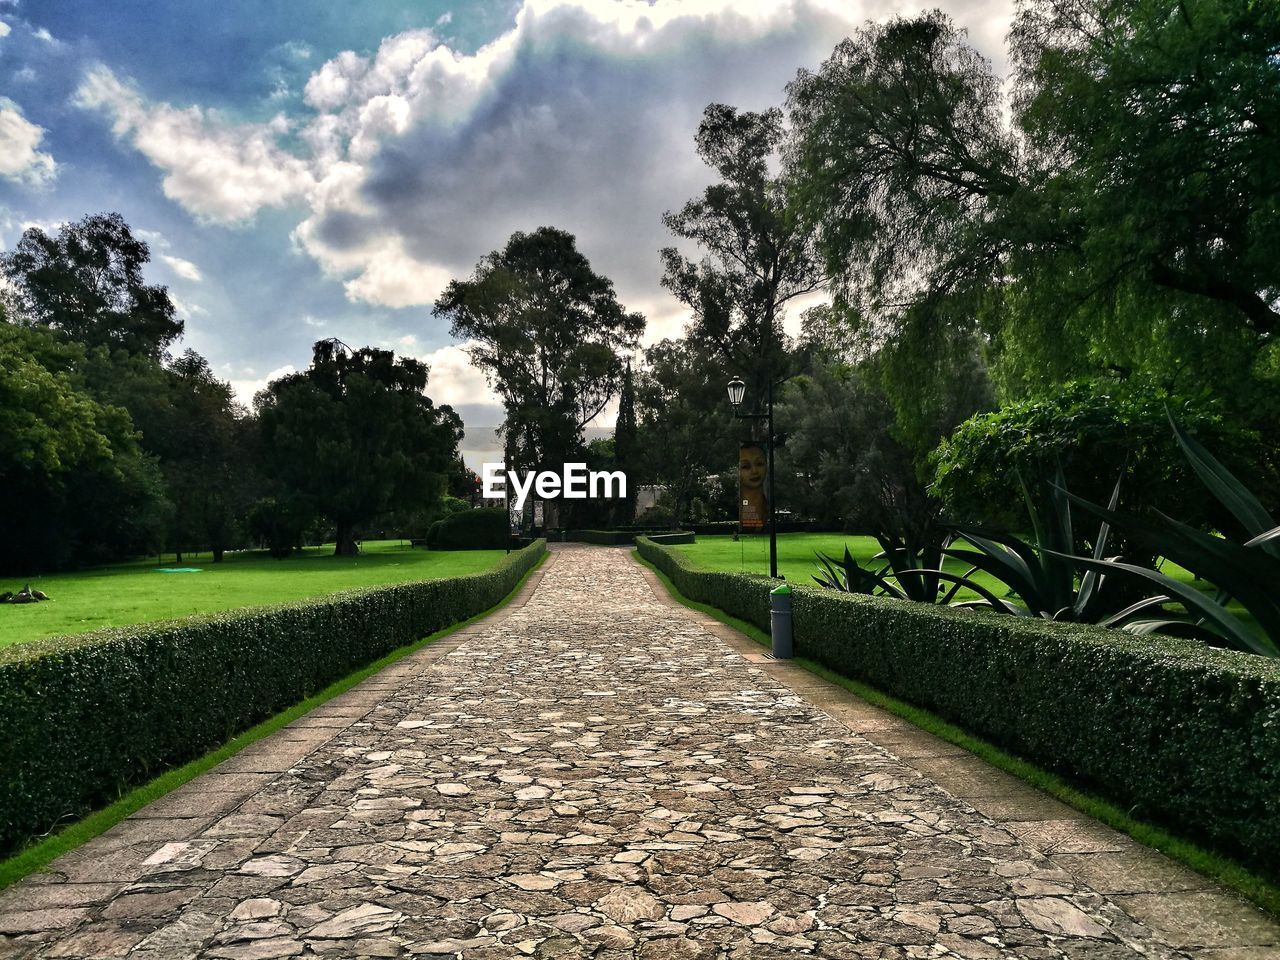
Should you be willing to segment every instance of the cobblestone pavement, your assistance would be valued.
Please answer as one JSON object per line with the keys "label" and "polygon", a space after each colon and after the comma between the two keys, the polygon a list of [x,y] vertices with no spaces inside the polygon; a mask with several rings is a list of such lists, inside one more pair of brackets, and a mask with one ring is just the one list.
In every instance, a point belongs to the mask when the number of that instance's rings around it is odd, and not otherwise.
{"label": "cobblestone pavement", "polygon": [[[1045,813],[1046,798],[1012,783],[962,800],[919,771],[921,763],[966,762],[839,691],[766,658],[667,599],[624,550],[558,550],[525,601],[398,665],[167,797],[0,897],[0,956],[181,958],[404,957],[784,958],[1049,958],[1194,957],[1246,960],[1280,956],[1276,926],[1151,853],[1112,841],[1094,825]],[[977,812],[988,798],[1031,809],[1031,817]],[[966,768],[952,782],[963,786],[989,768]]]}

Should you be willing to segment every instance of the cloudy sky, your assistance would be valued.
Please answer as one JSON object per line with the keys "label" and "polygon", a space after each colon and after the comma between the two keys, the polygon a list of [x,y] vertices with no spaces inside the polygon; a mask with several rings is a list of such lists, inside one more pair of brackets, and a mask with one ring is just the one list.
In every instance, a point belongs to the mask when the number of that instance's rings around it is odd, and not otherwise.
{"label": "cloudy sky", "polygon": [[[658,218],[700,190],[708,178],[692,147],[702,107],[715,100],[754,110],[783,103],[783,87],[800,67],[816,68],[840,39],[865,20],[917,12],[925,4],[879,0],[658,0],[652,4],[627,0],[414,0],[220,0],[216,4],[153,0],[0,0],[0,248],[9,248],[30,223],[50,227],[97,211],[118,211],[152,245],[151,281],[167,285],[187,324],[183,345],[199,350],[245,401],[274,374],[307,365],[312,341],[327,337],[393,348],[432,363],[430,395],[463,413],[472,461],[501,415],[482,378],[431,311],[432,301],[451,277],[468,275],[481,255],[502,245],[512,231],[550,224],[572,231],[597,270],[612,278],[625,305],[649,317],[649,340],[677,333],[684,322],[678,306],[659,286],[658,248],[669,242]],[[943,0],[977,46],[998,64],[1013,0]]]}

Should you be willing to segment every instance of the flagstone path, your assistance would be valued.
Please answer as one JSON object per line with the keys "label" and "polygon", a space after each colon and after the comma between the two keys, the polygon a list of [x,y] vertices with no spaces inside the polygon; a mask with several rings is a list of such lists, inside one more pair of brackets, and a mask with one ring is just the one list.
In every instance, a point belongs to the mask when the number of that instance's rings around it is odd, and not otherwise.
{"label": "flagstone path", "polygon": [[0,957],[226,958],[367,957],[822,958],[1171,958],[1254,960],[1280,957],[1280,927],[1205,881],[1014,780],[789,664],[774,663],[745,638],[672,602],[652,576],[620,549],[559,549],[509,608],[396,665],[159,801],[0,897]]}

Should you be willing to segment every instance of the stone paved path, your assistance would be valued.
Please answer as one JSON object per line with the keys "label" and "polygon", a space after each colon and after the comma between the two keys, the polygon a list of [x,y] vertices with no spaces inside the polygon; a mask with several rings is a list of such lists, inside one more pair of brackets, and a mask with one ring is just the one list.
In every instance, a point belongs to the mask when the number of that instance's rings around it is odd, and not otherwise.
{"label": "stone paved path", "polygon": [[0,956],[181,958],[404,957],[785,958],[1202,958],[1252,960],[1280,957],[1280,932],[1271,922],[1198,878],[790,665],[774,664],[732,632],[673,604],[623,550],[559,549],[518,604],[383,673],[56,862],[53,869],[0,895]]}

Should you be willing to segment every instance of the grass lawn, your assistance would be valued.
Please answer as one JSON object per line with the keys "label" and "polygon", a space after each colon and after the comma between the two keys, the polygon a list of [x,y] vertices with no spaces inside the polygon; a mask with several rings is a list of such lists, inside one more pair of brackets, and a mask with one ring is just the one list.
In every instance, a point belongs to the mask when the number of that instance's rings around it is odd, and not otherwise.
{"label": "grass lawn", "polygon": [[[780,575],[790,582],[799,585],[815,586],[812,576],[821,570],[815,555],[819,551],[837,560],[841,560],[846,545],[858,563],[866,566],[881,549],[874,537],[828,533],[791,533],[778,536],[778,567]],[[707,570],[769,574],[769,541],[766,535],[743,536],[736,542],[728,535],[699,535],[696,543],[673,547],[687,555],[697,567]],[[1198,581],[1186,570],[1166,561],[1160,569],[1169,576],[1211,592],[1207,584]],[[971,579],[1003,598],[1008,589],[993,577],[979,571]],[[947,571],[962,575],[968,571],[968,565],[948,560],[943,566]],[[1229,609],[1246,619],[1253,619],[1234,601]],[[977,598],[971,591],[963,590],[957,595],[960,600]]]}
{"label": "grass lawn", "polygon": [[[821,570],[816,557],[818,551],[838,561],[842,559],[846,545],[859,564],[867,565],[881,549],[874,537],[829,533],[791,533],[778,536],[778,573],[793,584],[815,586],[812,576]],[[673,547],[687,554],[691,561],[702,569],[767,575],[769,571],[769,541],[766,535],[743,536],[736,542],[728,535],[698,536],[695,544]],[[972,578],[1001,597],[1006,591],[1002,584],[985,574],[979,573]],[[958,575],[967,572],[969,566],[953,561],[947,561],[943,568]],[[962,599],[975,599],[976,595],[966,590],[957,595]]]}
{"label": "grass lawn", "polygon": [[[333,557],[333,546],[309,548],[300,556],[278,561],[261,551],[228,553],[221,564],[212,563],[209,554],[187,555],[179,566],[169,554],[163,563],[151,559],[29,579],[32,587],[48,593],[52,602],[22,605],[0,604],[0,647],[53,635],[79,633],[100,628],[176,618],[227,609],[294,600],[351,588],[460,575],[488,569],[506,554],[502,550],[434,551],[410,548],[405,541],[364,542],[358,557]],[[0,590],[18,591],[26,582],[24,578],[0,578]],[[158,568],[198,568],[196,573],[162,573]]]}

